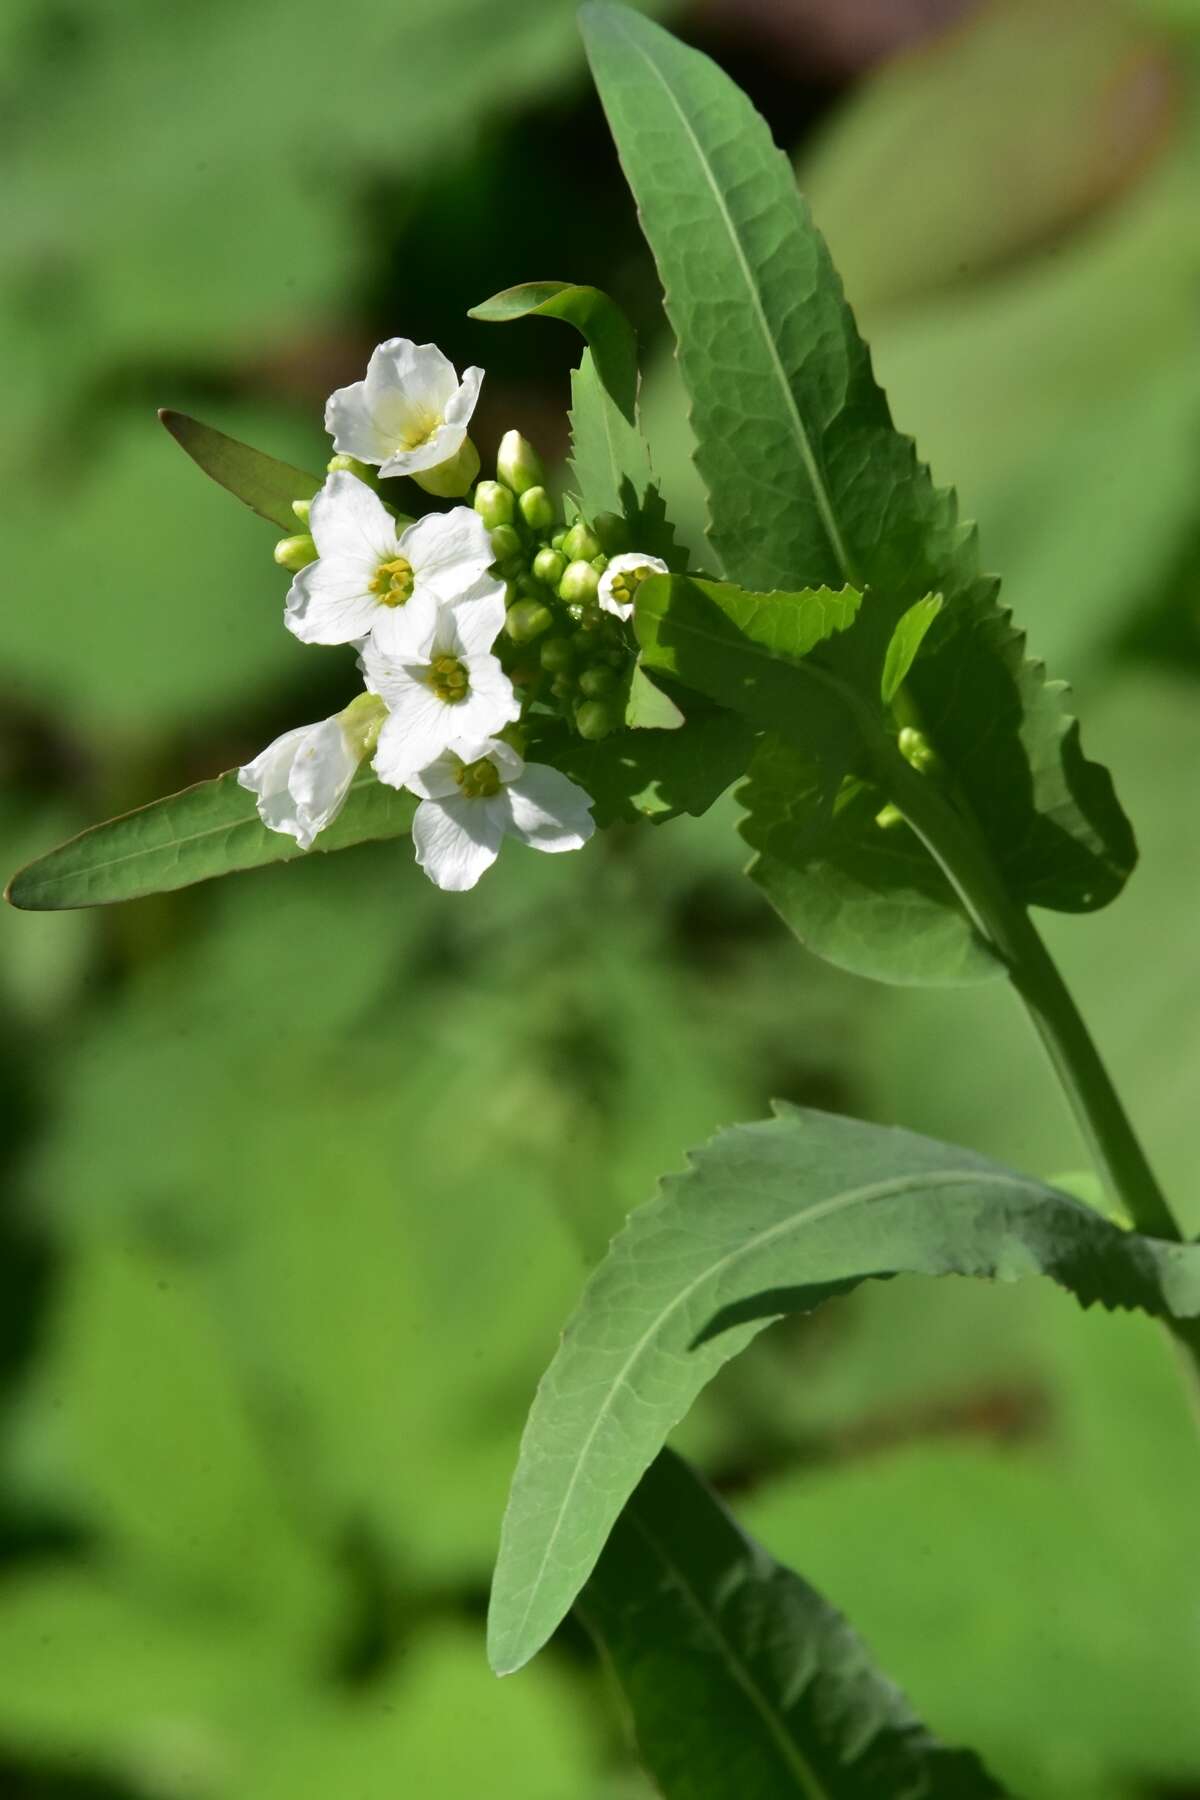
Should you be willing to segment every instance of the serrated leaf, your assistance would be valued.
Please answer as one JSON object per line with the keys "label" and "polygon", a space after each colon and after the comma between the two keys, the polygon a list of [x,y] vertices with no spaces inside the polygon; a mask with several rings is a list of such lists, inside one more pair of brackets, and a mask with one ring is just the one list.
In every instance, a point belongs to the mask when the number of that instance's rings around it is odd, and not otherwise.
{"label": "serrated leaf", "polygon": [[641,1758],[667,1800],[789,1800],[881,1800],[982,1800],[1004,1794],[971,1752],[945,1747],[918,1721],[901,1692],[877,1671],[866,1647],[843,1616],[806,1582],[745,1535],[704,1482],[679,1458],[663,1450],[626,1504],[578,1603],[578,1610],[609,1659],[630,1706]]}
{"label": "serrated leaf", "polygon": [[158,417],[173,437],[206,474],[266,520],[293,534],[301,529],[292,505],[292,501],[311,499],[322,485],[322,479],[279,461],[183,413],[163,408]]}
{"label": "serrated leaf", "polygon": [[301,851],[291,836],[266,829],[257,816],[253,795],[239,786],[235,770],[93,827],[30,864],[11,879],[5,896],[13,906],[28,910],[54,910],[101,905],[172,891],[218,876],[408,833],[416,803],[411,795],[384,785],[365,764],[355,777],[342,810],[309,851]]}
{"label": "serrated leaf", "polygon": [[881,696],[885,705],[891,705],[910,671],[927,633],[940,612],[943,604],[941,594],[931,594],[916,602],[901,617],[896,625],[886,651],[881,681]]}
{"label": "serrated leaf", "polygon": [[533,1403],[504,1524],[490,1612],[489,1653],[499,1673],[517,1668],[540,1648],[575,1599],[629,1494],[708,1379],[774,1317],[809,1310],[867,1280],[903,1273],[971,1275],[1009,1281],[1033,1274],[1048,1275],[1081,1301],[1181,1318],[1200,1314],[1200,1246],[1171,1244],[1125,1232],[1059,1191],[965,1151],[908,1133],[783,1106],[772,1120],[722,1131],[692,1157],[688,1173],[665,1179],[656,1198],[633,1215],[592,1277]]}
{"label": "serrated leaf", "polygon": [[[750,589],[851,585],[869,595],[845,647],[861,670],[880,669],[893,633],[910,607],[937,592],[946,603],[909,675],[910,701],[993,849],[1004,843],[1023,852],[1018,900],[1076,911],[1104,905],[1119,889],[1136,859],[1132,836],[1103,771],[1083,761],[1074,722],[996,603],[996,583],[980,575],[975,533],[959,523],[953,493],[935,489],[910,440],[896,432],[823,240],[797,191],[791,169],[751,104],[714,64],[627,8],[591,4],[583,10],[583,31],[596,80],[660,273],[692,411],[697,463],[710,496],[710,540],[729,577]],[[807,909],[802,871],[788,923],[806,937]],[[873,973],[886,966],[893,933],[866,947]]]}
{"label": "serrated leaf", "polygon": [[556,282],[536,282],[515,286],[470,309],[469,316],[488,322],[504,322],[533,315],[560,318],[576,327],[588,346],[572,378],[572,463],[578,501],[589,519],[610,511],[626,519],[636,547],[682,568],[687,560],[676,543],[654,478],[647,446],[638,425],[637,402],[639,379],[636,335],[620,307],[598,288]]}

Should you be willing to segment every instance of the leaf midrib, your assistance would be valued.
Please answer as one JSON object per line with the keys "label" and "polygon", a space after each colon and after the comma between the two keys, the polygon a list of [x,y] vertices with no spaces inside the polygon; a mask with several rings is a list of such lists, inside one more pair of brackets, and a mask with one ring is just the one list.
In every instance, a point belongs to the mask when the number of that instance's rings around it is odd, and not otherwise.
{"label": "leaf midrib", "polygon": [[635,1502],[628,1510],[626,1516],[665,1568],[709,1635],[718,1646],[734,1680],[749,1700],[763,1722],[787,1766],[788,1772],[796,1776],[800,1790],[810,1800],[832,1800],[832,1793],[801,1751],[786,1721],[760,1685],[698,1590],[639,1514]]}
{"label": "leaf midrib", "polygon": [[652,73],[668,99],[693,150],[726,229],[750,296],[752,314],[757,324],[793,426],[793,434],[812,487],[823,528],[847,583],[860,588],[862,583],[839,528],[836,513],[815,452],[774,341],[759,292],[739,234],[703,148],[670,83],[645,47],[631,36],[619,20],[614,20],[615,27]]}
{"label": "leaf midrib", "polygon": [[[916,1189],[950,1186],[969,1181],[1023,1189],[1033,1195],[1046,1192],[1040,1184],[1010,1173],[973,1168],[958,1168],[947,1171],[932,1171],[870,1183],[816,1203],[755,1235],[707,1266],[659,1312],[636,1343],[606,1392],[578,1455],[534,1579],[529,1586],[527,1601],[517,1629],[508,1636],[520,1642],[539,1594],[574,1493],[596,1437],[626,1383],[629,1374],[666,1321],[701,1286],[771,1240],[844,1208]],[[760,1331],[768,1321],[764,1319],[755,1326]]]}

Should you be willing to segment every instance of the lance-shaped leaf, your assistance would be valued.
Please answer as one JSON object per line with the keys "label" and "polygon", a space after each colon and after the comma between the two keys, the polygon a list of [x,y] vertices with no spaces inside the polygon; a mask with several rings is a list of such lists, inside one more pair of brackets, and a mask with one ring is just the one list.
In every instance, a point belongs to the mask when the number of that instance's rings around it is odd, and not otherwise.
{"label": "lance-shaped leaf", "polygon": [[637,422],[638,364],[636,335],[622,310],[605,293],[593,287],[554,282],[535,282],[512,287],[471,309],[469,316],[488,322],[503,322],[533,315],[563,319],[576,327],[588,345],[572,378],[572,460],[577,497],[587,518],[609,511],[626,519],[636,549],[654,554],[677,567],[686,566],[686,558],[676,544],[651,468],[648,449]]}
{"label": "lance-shaped leaf", "polygon": [[1007,1281],[1034,1274],[1048,1275],[1086,1304],[1142,1309],[1161,1318],[1191,1318],[1200,1313],[1200,1245],[1172,1244],[1126,1232],[1056,1189],[957,1148],[910,1134],[787,1106],[770,1121],[724,1130],[692,1156],[688,1173],[665,1179],[655,1200],[633,1214],[590,1280],[532,1406],[505,1519],[491,1602],[488,1649],[498,1672],[516,1669],[541,1646],[573,1603],[632,1489],[708,1379],[773,1317],[814,1308],[865,1280],[903,1273],[972,1275]]}
{"label": "lance-shaped leaf", "polygon": [[1004,1794],[972,1753],[943,1745],[918,1721],[901,1692],[875,1669],[869,1651],[843,1616],[812,1587],[744,1534],[704,1482],[681,1459],[664,1450],[631,1495],[578,1602],[578,1611],[606,1654],[629,1703],[641,1758],[666,1800],[880,1800],[987,1800]]}
{"label": "lance-shaped leaf", "polygon": [[[1133,838],[1104,771],[1085,761],[1060,689],[1024,658],[1022,639],[996,604],[996,582],[981,575],[975,534],[959,522],[954,494],[935,488],[911,441],[896,431],[824,242],[797,190],[791,168],[748,100],[712,62],[628,8],[592,4],[581,15],[589,59],[660,274],[691,406],[698,466],[709,493],[710,540],[729,577],[748,589],[852,586],[868,596],[842,650],[844,668],[879,679],[900,621],[910,619],[896,654],[912,649],[910,609],[933,593],[944,599],[905,675],[908,698],[992,848],[1003,841],[1022,853],[1022,898],[1065,911],[1103,906],[1117,894],[1135,861]],[[823,887],[810,895],[803,858],[788,881],[767,881],[773,899],[788,894],[785,916],[802,937],[828,901]],[[866,972],[885,970],[896,940],[881,906],[882,940],[864,945]],[[866,822],[857,847],[868,850],[872,825]]]}
{"label": "lance-shaped leaf", "polygon": [[56,910],[103,905],[175,890],[218,876],[408,833],[416,804],[412,795],[383,785],[365,764],[355,777],[341,812],[316,840],[311,851],[302,851],[288,835],[266,829],[257,816],[253,795],[239,786],[235,770],[93,827],[28,865],[12,878],[5,895],[11,904],[23,910]]}
{"label": "lance-shaped leaf", "polygon": [[300,528],[292,501],[311,499],[322,485],[322,479],[284,463],[182,413],[163,408],[158,415],[165,427],[202,470],[259,515],[284,530],[294,533]]}

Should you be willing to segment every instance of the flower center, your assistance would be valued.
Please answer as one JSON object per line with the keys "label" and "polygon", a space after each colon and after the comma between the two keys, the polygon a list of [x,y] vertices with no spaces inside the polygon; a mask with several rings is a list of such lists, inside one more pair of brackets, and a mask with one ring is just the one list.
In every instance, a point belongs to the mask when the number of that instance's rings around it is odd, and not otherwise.
{"label": "flower center", "polygon": [[440,422],[439,418],[431,412],[418,412],[411,415],[407,424],[397,435],[397,445],[399,449],[410,451],[425,445],[433,436]]}
{"label": "flower center", "polygon": [[407,559],[398,555],[394,559],[380,564],[369,585],[370,590],[384,606],[400,607],[409,600],[413,592],[415,581],[413,568]]}
{"label": "flower center", "polygon": [[457,775],[457,781],[466,798],[487,798],[497,793],[501,784],[498,771],[492,761],[485,757],[469,764],[462,764]]}
{"label": "flower center", "polygon": [[633,569],[623,570],[614,576],[611,586],[612,597],[620,604],[625,605],[631,603],[640,584],[654,573],[647,565],[640,565]]}
{"label": "flower center", "polygon": [[437,698],[447,704],[455,704],[466,699],[469,688],[469,678],[467,668],[456,656],[444,654],[434,658],[430,666],[428,681]]}

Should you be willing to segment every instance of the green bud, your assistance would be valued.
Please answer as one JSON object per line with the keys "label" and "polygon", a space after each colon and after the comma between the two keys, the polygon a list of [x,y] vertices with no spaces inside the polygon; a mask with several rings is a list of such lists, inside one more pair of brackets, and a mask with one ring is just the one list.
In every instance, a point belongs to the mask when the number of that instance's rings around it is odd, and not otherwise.
{"label": "green bud", "polygon": [[518,558],[523,559],[523,546],[521,538],[515,527],[510,524],[502,524],[493,529],[490,534],[492,551],[496,562],[503,563]]}
{"label": "green bud", "polygon": [[569,641],[561,636],[547,639],[541,646],[540,655],[541,666],[548,672],[558,674],[570,669],[574,659],[572,647]]}
{"label": "green bud", "polygon": [[313,538],[307,533],[280,539],[274,548],[274,559],[277,564],[293,572],[298,572],[317,559],[317,550]]}
{"label": "green bud", "polygon": [[291,502],[292,511],[303,525],[307,526],[309,522],[311,506],[311,499],[298,499]]}
{"label": "green bud", "polygon": [[583,670],[579,677],[579,689],[588,699],[599,699],[612,692],[616,685],[617,678],[615,672],[611,667],[602,664],[591,666]]}
{"label": "green bud", "polygon": [[556,674],[551,684],[551,694],[558,699],[567,699],[572,695],[575,689],[575,682],[573,677],[569,672],[563,671]]}
{"label": "green bud", "polygon": [[554,623],[553,615],[547,607],[537,600],[525,599],[519,601],[507,611],[505,629],[509,637],[516,643],[527,643],[544,634]]}
{"label": "green bud", "polygon": [[551,537],[550,542],[550,547],[556,551],[562,552],[567,533],[565,529],[553,533]]}
{"label": "green bud", "polygon": [[591,559],[591,567],[596,570],[598,575],[602,575],[605,571],[608,565],[609,558],[601,553]]}
{"label": "green bud", "polygon": [[433,467],[412,472],[411,479],[428,494],[443,498],[457,498],[465,496],[478,474],[480,466],[479,453],[468,435],[453,457]]}
{"label": "green bud", "polygon": [[875,815],[875,823],[880,829],[891,830],[905,823],[904,816],[893,803],[889,802]]}
{"label": "green bud", "polygon": [[613,719],[608,707],[601,701],[590,699],[579,704],[575,711],[575,722],[581,736],[590,740],[598,740],[608,735],[613,728]]}
{"label": "green bud", "polygon": [[589,562],[601,552],[601,545],[590,529],[580,520],[566,534],[562,548],[569,559]]}
{"label": "green bud", "polygon": [[473,502],[474,509],[489,529],[511,524],[514,516],[514,495],[510,489],[495,481],[479,481],[475,491]]}
{"label": "green bud", "polygon": [[566,602],[580,604],[594,599],[598,590],[599,576],[587,560],[575,559],[569,563],[561,578],[558,589],[559,596]]}
{"label": "green bud", "polygon": [[330,458],[326,466],[328,473],[349,472],[371,487],[376,487],[379,478],[377,469],[349,455],[339,453]]}
{"label": "green bud", "polygon": [[923,732],[907,725],[899,731],[898,746],[902,754],[914,769],[924,774],[933,774],[941,768],[940,759]]}
{"label": "green bud", "polygon": [[532,564],[532,573],[536,579],[548,586],[556,588],[566,568],[566,561],[559,551],[552,548],[544,548],[537,553]]}
{"label": "green bud", "polygon": [[555,522],[556,512],[553,501],[544,486],[535,486],[526,489],[519,497],[519,504],[522,515],[527,525],[534,531],[545,531]]}
{"label": "green bud", "polygon": [[501,440],[497,457],[497,473],[500,480],[519,496],[529,489],[544,485],[545,474],[541,461],[533,447],[519,432],[510,429]]}
{"label": "green bud", "polygon": [[593,523],[593,531],[603,552],[609,557],[627,551],[631,548],[630,534],[626,522],[620,515],[610,512],[598,514]]}

